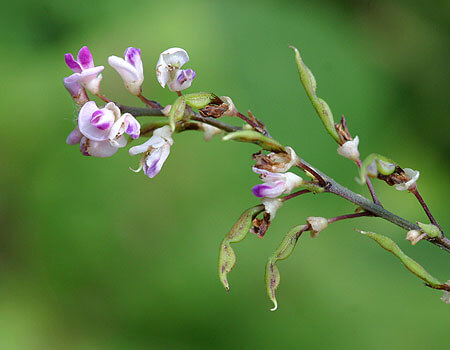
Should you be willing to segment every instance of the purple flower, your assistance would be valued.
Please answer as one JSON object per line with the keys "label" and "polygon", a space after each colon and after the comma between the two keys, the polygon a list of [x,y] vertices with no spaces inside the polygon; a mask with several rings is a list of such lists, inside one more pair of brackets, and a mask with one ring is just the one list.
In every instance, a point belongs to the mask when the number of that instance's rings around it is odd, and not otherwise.
{"label": "purple flower", "polygon": [[94,101],[89,101],[83,105],[79,113],[78,120],[78,126],[68,137],[66,142],[70,144],[75,144],[80,143],[80,148],[83,154],[98,157],[108,157],[114,154],[118,149],[126,146],[127,142],[124,135],[126,133],[132,138],[138,138],[140,134],[140,125],[136,119],[129,113],[121,114],[120,109],[112,102],[106,104],[104,108],[99,109]]}
{"label": "purple flower", "polygon": [[100,73],[105,68],[102,66],[95,67],[92,55],[87,46],[83,46],[80,50],[77,57],[76,61],[72,55],[73,54],[65,54],[65,61],[67,66],[75,73],[65,79],[69,79],[72,83],[76,81],[84,88],[93,94],[97,95],[100,91],[100,84],[102,77]]}
{"label": "purple flower", "polygon": [[290,193],[293,189],[299,186],[303,183],[303,179],[295,174],[290,172],[284,173],[273,173],[266,170],[253,167],[254,172],[260,175],[260,179],[264,182],[264,184],[260,184],[253,187],[252,192],[256,197],[263,197],[274,198],[278,197],[282,194],[286,194]]}
{"label": "purple flower", "polygon": [[169,126],[164,126],[154,131],[152,137],[144,143],[138,146],[132,147],[129,151],[131,156],[143,153],[139,168],[132,171],[138,172],[142,169],[149,178],[155,177],[160,171],[163,165],[170,153],[170,148],[174,142],[172,138],[172,132]]}
{"label": "purple flower", "polygon": [[156,73],[158,81],[163,88],[167,85],[170,91],[180,91],[190,87],[195,76],[195,72],[191,69],[183,70],[179,70],[183,65],[189,61],[189,57],[186,51],[180,48],[170,48],[161,53],[156,68]]}
{"label": "purple flower", "polygon": [[120,75],[124,83],[126,88],[134,95],[141,95],[141,87],[144,80],[143,67],[141,56],[141,50],[133,47],[128,47],[125,51],[124,55],[125,59],[120,58],[116,56],[111,56],[108,58],[108,62]]}

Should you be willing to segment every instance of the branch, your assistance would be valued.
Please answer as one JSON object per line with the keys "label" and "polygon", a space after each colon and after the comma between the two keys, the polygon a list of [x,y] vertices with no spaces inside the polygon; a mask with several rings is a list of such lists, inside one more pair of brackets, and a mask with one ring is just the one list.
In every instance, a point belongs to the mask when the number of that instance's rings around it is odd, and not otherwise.
{"label": "branch", "polygon": [[[299,157],[299,166],[314,175],[318,180],[320,185],[324,188],[325,192],[332,193],[341,197],[361,207],[374,215],[390,222],[406,230],[422,230],[419,226],[385,209],[380,205],[375,203],[343,186],[330,177],[320,171]],[[210,117],[204,117],[194,111],[190,119],[209,124],[227,132],[232,132],[242,130],[240,127],[233,126]],[[135,116],[164,116],[160,109],[124,106],[125,105],[118,105],[123,113],[127,112]],[[449,252],[450,252],[450,240],[443,235],[440,237],[425,239],[429,242]]]}

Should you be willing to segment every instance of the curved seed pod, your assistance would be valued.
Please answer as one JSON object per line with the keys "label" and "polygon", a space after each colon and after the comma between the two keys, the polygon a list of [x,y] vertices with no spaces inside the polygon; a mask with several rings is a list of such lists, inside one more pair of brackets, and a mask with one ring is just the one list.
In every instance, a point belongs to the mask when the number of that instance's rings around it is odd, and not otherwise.
{"label": "curved seed pod", "polygon": [[173,104],[170,110],[169,115],[169,124],[173,132],[174,130],[175,132],[175,125],[176,121],[180,120],[183,118],[186,105],[186,101],[184,97],[180,96]]}
{"label": "curved seed pod", "polygon": [[246,236],[252,226],[252,222],[255,217],[264,210],[264,205],[257,205],[257,206],[247,209],[233,226],[221,243],[219,253],[218,271],[219,277],[227,292],[229,291],[229,284],[227,278],[227,274],[231,272],[236,262],[236,256],[230,244],[242,241]]}
{"label": "curved seed pod", "polygon": [[278,287],[280,283],[280,273],[278,268],[276,264],[278,260],[283,260],[289,257],[294,249],[300,235],[304,231],[308,228],[308,225],[299,225],[290,230],[283,240],[278,248],[274,253],[268,260],[266,267],[265,278],[266,286],[266,290],[270,300],[273,302],[274,306],[270,311],[275,311],[277,308],[277,302],[275,292]]}
{"label": "curved seed pod", "polygon": [[186,103],[187,104],[192,107],[198,109],[204,108],[205,107],[212,102],[214,102],[214,104],[219,104],[223,103],[216,95],[212,93],[200,92],[198,93],[193,93],[185,95],[184,96]]}
{"label": "curved seed pod", "polygon": [[406,268],[418,277],[425,281],[428,284],[433,287],[439,287],[443,284],[440,282],[426,271],[422,266],[403,252],[394,241],[387,237],[376,233],[369,232],[359,231],[361,233],[377,242],[381,247],[395,255],[404,264]]}
{"label": "curved seed pod", "polygon": [[316,91],[317,85],[316,81],[314,76],[310,70],[304,63],[297,48],[290,46],[295,52],[295,56],[298,70],[300,77],[301,82],[305,90],[317,113],[325,127],[327,131],[336,141],[339,145],[341,143],[340,139],[335,129],[335,125],[333,117],[331,110],[326,102],[322,99],[317,97]]}
{"label": "curved seed pod", "polygon": [[373,153],[365,158],[361,165],[360,172],[360,182],[364,185],[366,181],[365,177],[369,172],[369,168],[375,161],[376,170],[371,168],[371,171],[375,170],[375,174],[377,171],[383,175],[391,175],[395,170],[397,164],[390,159],[379,154]]}
{"label": "curved seed pod", "polygon": [[265,150],[270,151],[277,153],[283,152],[286,153],[283,146],[279,143],[273,139],[265,136],[258,132],[253,130],[243,130],[239,131],[233,132],[226,135],[221,139],[225,141],[232,140],[243,142],[255,143]]}

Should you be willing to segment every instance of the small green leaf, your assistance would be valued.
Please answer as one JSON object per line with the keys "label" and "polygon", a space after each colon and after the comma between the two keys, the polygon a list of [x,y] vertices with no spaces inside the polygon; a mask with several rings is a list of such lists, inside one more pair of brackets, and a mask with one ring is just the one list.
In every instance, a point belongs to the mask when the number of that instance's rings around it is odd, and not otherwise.
{"label": "small green leaf", "polygon": [[278,260],[283,260],[289,257],[295,247],[298,240],[298,233],[303,231],[303,230],[307,229],[308,225],[299,225],[290,230],[283,240],[278,248],[268,260],[266,267],[265,278],[266,286],[266,290],[270,300],[273,302],[274,306],[270,311],[275,311],[277,308],[277,302],[275,292],[278,287],[280,283],[280,273],[278,268],[276,264]]}
{"label": "small green leaf", "polygon": [[215,100],[220,101],[220,100],[215,94],[203,92],[198,92],[200,93],[195,93],[184,95],[187,104],[192,107],[197,109],[201,109],[205,107],[213,101]]}
{"label": "small green leaf", "polygon": [[396,163],[390,159],[386,157],[376,153],[372,153],[366,157],[362,163],[360,170],[360,180],[362,184],[365,184],[366,180],[365,178],[368,172],[368,167],[375,161],[376,163],[378,173],[379,171],[383,175],[389,175],[393,173],[396,167]]}
{"label": "small green leaf", "polygon": [[339,137],[335,129],[335,125],[332,113],[330,108],[326,102],[322,98],[317,97],[316,90],[317,86],[316,81],[314,76],[310,70],[303,61],[297,48],[290,46],[295,52],[295,56],[298,70],[301,82],[305,90],[317,113],[325,127],[327,131],[336,141],[336,142],[340,143]]}
{"label": "small green leaf", "polygon": [[175,126],[176,122],[182,119],[184,115],[186,104],[185,97],[181,96],[173,103],[169,113],[169,124],[173,132],[174,130],[175,132]]}
{"label": "small green leaf", "polygon": [[257,205],[257,206],[250,208],[245,211],[227,234],[221,243],[219,253],[218,271],[219,277],[227,292],[229,291],[229,284],[227,278],[228,273],[230,273],[236,262],[236,256],[230,244],[231,243],[236,243],[241,241],[246,237],[252,226],[252,222],[255,217],[264,210],[264,205]]}
{"label": "small green leaf", "polygon": [[237,140],[235,141],[254,143],[258,145],[265,150],[274,152],[278,153],[285,152],[284,147],[279,143],[275,140],[266,136],[265,136],[258,132],[253,130],[243,130],[234,132],[228,134],[222,138],[224,141],[231,140]]}
{"label": "small green leaf", "polygon": [[377,242],[381,247],[395,255],[404,264],[406,268],[418,277],[425,281],[428,284],[433,287],[437,287],[441,286],[441,282],[440,282],[430,274],[418,263],[403,252],[394,241],[387,237],[376,233],[369,232],[359,231],[361,233]]}

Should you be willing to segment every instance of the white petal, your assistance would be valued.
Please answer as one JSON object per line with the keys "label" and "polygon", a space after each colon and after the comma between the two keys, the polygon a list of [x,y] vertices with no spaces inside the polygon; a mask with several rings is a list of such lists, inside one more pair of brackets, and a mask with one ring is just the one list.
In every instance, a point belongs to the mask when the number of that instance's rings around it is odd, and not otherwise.
{"label": "white petal", "polygon": [[275,217],[276,213],[283,203],[283,201],[278,198],[264,198],[261,200],[265,208],[265,210],[270,216],[270,220],[273,220]]}
{"label": "white petal", "polygon": [[84,137],[80,143],[80,149],[82,150],[83,154],[102,158],[111,156],[117,152],[118,148],[111,145],[109,141],[96,141],[90,140]]}
{"label": "white petal", "polygon": [[187,53],[184,49],[178,48],[169,48],[160,54],[160,60],[165,63],[165,65],[171,66],[173,67],[180,68],[186,63],[189,61],[189,57]]}
{"label": "white petal", "polygon": [[99,110],[96,105],[95,101],[89,101],[83,105],[83,106],[80,110],[78,120],[79,129],[82,134],[91,140],[96,141],[102,141],[108,139],[109,130],[101,130],[91,124],[92,115],[95,111]]}
{"label": "white petal", "polygon": [[360,158],[360,154],[358,148],[359,142],[359,138],[357,135],[353,140],[349,141],[347,141],[342,145],[338,147],[337,152],[338,154],[351,160],[355,161]]}
{"label": "white petal", "polygon": [[173,145],[172,133],[173,133],[170,127],[166,125],[160,128],[156,129],[153,133],[154,136],[157,136],[161,137],[167,141],[170,145]]}
{"label": "white petal", "polygon": [[143,77],[133,65],[121,58],[114,56],[110,56],[108,59],[108,63],[118,72],[122,79],[126,88],[134,95],[139,95],[141,92],[141,88],[143,81]]}
{"label": "white petal", "polygon": [[144,143],[140,145],[132,147],[129,150],[129,154],[132,156],[142,153],[146,152],[148,151],[150,147],[157,148],[162,147],[166,142],[166,140],[165,140],[159,136],[157,136],[153,135],[151,138]]}
{"label": "white petal", "polygon": [[286,190],[283,192],[286,194],[290,193],[293,189],[302,185],[304,181],[301,177],[293,173],[289,172],[288,172],[284,174],[284,175],[286,179]]}

